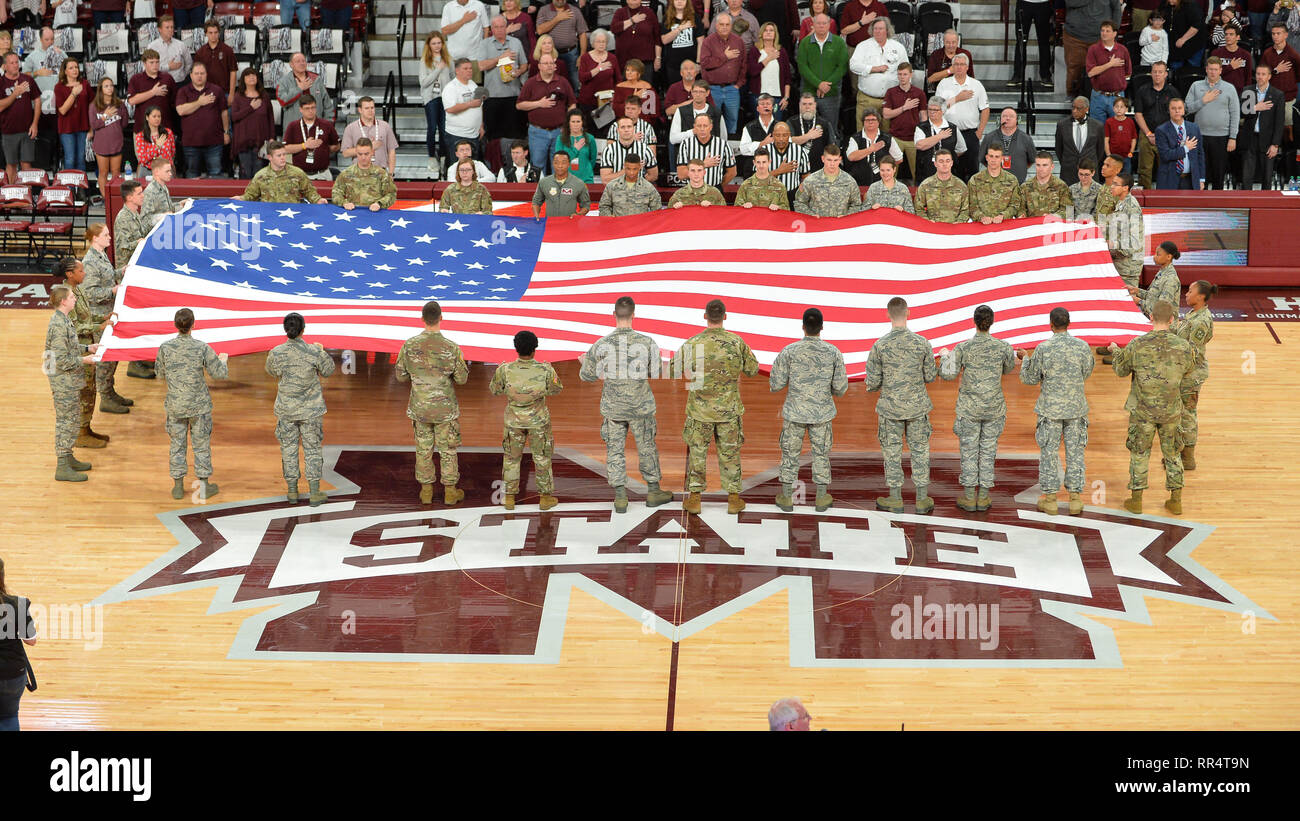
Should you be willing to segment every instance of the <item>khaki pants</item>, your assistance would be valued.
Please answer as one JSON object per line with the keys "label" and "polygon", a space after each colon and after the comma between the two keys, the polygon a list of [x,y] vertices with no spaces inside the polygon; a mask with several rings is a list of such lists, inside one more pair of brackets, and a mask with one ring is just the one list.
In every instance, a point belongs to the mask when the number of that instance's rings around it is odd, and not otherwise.
{"label": "khaki pants", "polygon": [[1139,182],[1144,189],[1152,189],[1159,160],[1156,148],[1144,135],[1139,135],[1138,139],[1139,145],[1138,170]]}
{"label": "khaki pants", "polygon": [[1092,43],[1084,41],[1074,37],[1067,32],[1063,32],[1063,42],[1065,59],[1067,70],[1067,92],[1071,97],[1078,96],[1081,91],[1081,80],[1084,73],[1087,50]]}
{"label": "khaki pants", "polygon": [[914,141],[906,141],[895,138],[896,143],[905,156],[908,166],[908,171],[906,175],[899,174],[899,177],[916,180],[918,183],[921,181],[916,179],[917,173],[916,165],[917,159],[917,153]]}
{"label": "khaki pants", "polygon": [[873,108],[880,114],[880,129],[882,133],[888,133],[889,127],[889,120],[885,119],[883,112],[884,108],[884,98],[873,97],[865,94],[859,90],[857,94],[856,112],[854,126],[854,131],[861,131],[863,115],[867,108]]}

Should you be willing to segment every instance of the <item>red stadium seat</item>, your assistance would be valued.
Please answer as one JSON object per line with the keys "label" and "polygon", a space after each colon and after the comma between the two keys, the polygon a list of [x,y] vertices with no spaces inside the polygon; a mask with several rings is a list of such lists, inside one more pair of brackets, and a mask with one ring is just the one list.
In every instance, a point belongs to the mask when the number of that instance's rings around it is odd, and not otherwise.
{"label": "red stadium seat", "polygon": [[25,185],[6,185],[0,186],[0,213],[5,217],[0,222],[0,253],[13,253],[15,241],[24,253],[26,262],[30,264],[32,257],[32,236],[27,232],[31,224],[34,205],[30,188]]}
{"label": "red stadium seat", "polygon": [[[41,264],[52,245],[57,245],[61,254],[74,255],[73,240],[75,218],[82,210],[77,206],[72,188],[57,185],[44,188],[34,206],[34,215],[43,216],[45,220],[34,220],[26,227],[31,239],[32,249],[36,256],[37,263]],[[59,215],[72,215],[73,221],[52,221],[51,217]]]}

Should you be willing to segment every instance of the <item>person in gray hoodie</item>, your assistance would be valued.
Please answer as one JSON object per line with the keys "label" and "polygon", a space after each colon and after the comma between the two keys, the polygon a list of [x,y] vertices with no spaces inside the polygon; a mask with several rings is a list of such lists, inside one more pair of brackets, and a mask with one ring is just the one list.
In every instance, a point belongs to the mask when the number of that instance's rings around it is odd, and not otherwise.
{"label": "person in gray hoodie", "polygon": [[1223,188],[1225,174],[1230,166],[1230,157],[1235,152],[1240,116],[1240,103],[1234,86],[1222,79],[1222,63],[1219,57],[1210,57],[1206,62],[1206,78],[1192,83],[1186,98],[1187,111],[1201,131],[1206,157],[1206,188],[1219,190]]}

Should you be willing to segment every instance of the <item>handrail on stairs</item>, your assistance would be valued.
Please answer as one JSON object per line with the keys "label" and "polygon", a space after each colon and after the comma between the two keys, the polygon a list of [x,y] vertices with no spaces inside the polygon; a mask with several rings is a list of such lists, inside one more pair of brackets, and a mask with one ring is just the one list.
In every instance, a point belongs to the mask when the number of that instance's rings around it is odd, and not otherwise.
{"label": "handrail on stairs", "polygon": [[[404,4],[400,10],[396,40],[397,46],[396,50],[397,64],[397,93],[400,104],[405,105],[407,101],[404,89],[402,60],[401,56],[406,37],[407,25],[407,8]],[[414,39],[412,43],[414,47]]]}
{"label": "handrail on stairs", "polygon": [[1009,33],[1011,19],[1010,6],[1010,0],[1000,0],[1000,20],[1004,25],[1004,50],[1002,60],[1006,63],[1008,55]]}

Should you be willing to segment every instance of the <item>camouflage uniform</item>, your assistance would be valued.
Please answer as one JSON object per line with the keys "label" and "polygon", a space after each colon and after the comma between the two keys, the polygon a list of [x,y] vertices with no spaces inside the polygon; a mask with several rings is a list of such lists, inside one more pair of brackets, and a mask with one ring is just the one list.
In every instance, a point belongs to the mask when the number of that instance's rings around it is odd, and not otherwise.
{"label": "camouflage uniform", "polygon": [[70,456],[80,430],[80,417],[79,396],[85,379],[82,358],[86,351],[79,341],[75,324],[71,317],[56,309],[48,324],[45,345],[45,360],[44,365],[51,387],[55,412],[55,457]]}
{"label": "camouflage uniform", "polygon": [[755,376],[758,372],[758,362],[748,344],[738,335],[720,328],[709,328],[687,340],[673,357],[671,374],[681,374],[688,379],[688,394],[683,438],[688,448],[687,492],[702,493],[706,487],[707,450],[710,440],[716,443],[722,489],[730,493],[740,493],[742,474],[740,450],[744,440],[742,417],[744,412],[739,389],[740,375]]}
{"label": "camouflage uniform", "polygon": [[1002,376],[1011,373],[1017,360],[1010,344],[978,330],[973,338],[960,343],[941,360],[940,375],[944,380],[953,380],[961,373],[954,428],[960,447],[960,485],[965,488],[981,487],[987,489],[993,488],[997,444],[1006,422],[1006,405],[1002,387]]}
{"label": "camouflage uniform", "polygon": [[319,203],[322,199],[303,170],[289,162],[281,171],[277,172],[269,165],[256,172],[248,184],[245,191],[238,199],[270,203],[280,203],[295,204],[304,201],[314,204]]}
{"label": "camouflage uniform", "polygon": [[493,203],[490,193],[483,184],[475,180],[467,186],[462,185],[458,182],[450,185],[444,190],[439,206],[442,210],[458,214],[493,214]]}
{"label": "camouflage uniform", "polygon": [[467,383],[468,367],[457,344],[449,340],[438,331],[427,329],[404,342],[397,359],[395,372],[398,382],[412,382],[406,416],[412,420],[416,449],[416,480],[421,484],[433,484],[435,477],[433,450],[441,454],[442,482],[447,487],[457,486],[459,478],[457,450],[461,443],[458,403],[454,385]]}
{"label": "camouflage uniform", "polygon": [[1158,271],[1149,288],[1138,288],[1137,295],[1141,301],[1139,306],[1143,314],[1151,319],[1156,302],[1165,301],[1175,308],[1175,314],[1171,327],[1176,330],[1178,324],[1177,309],[1180,303],[1181,291],[1181,282],[1172,262]]}
{"label": "camouflage uniform", "polygon": [[929,486],[929,444],[932,428],[928,416],[933,407],[925,386],[936,378],[937,370],[930,342],[918,334],[903,328],[893,328],[872,346],[866,365],[866,391],[881,391],[876,407],[878,419],[878,435],[882,451],[887,485],[893,490],[903,487],[904,477],[901,463],[903,440],[906,435],[911,458],[913,484],[919,489]]}
{"label": "camouflage uniform", "polygon": [[390,208],[396,203],[397,193],[393,180],[385,169],[375,164],[364,170],[354,163],[342,170],[333,183],[331,202],[338,207],[349,201],[359,208],[368,208],[373,203],[377,203],[384,209]]}
{"label": "camouflage uniform", "polygon": [[863,211],[871,210],[877,204],[884,208],[899,208],[909,213],[916,213],[911,193],[906,185],[896,181],[892,189],[885,187],[883,181],[878,180],[870,185],[862,207]]}
{"label": "camouflage uniform", "polygon": [[1135,287],[1139,285],[1145,251],[1145,238],[1141,208],[1134,196],[1129,194],[1115,204],[1114,212],[1106,217],[1106,236],[1111,249],[1111,255],[1117,272],[1128,286]]}
{"label": "camouflage uniform", "polygon": [[301,441],[308,481],[320,481],[323,470],[323,416],[326,412],[319,379],[334,373],[335,363],[329,354],[314,344],[308,344],[299,337],[280,344],[268,353],[265,366],[268,374],[278,377],[279,383],[274,409],[277,420],[275,434],[281,446],[284,479],[295,483],[299,477],[298,450]]}
{"label": "camouflage uniform", "polygon": [[965,183],[955,176],[943,181],[936,175],[926,179],[918,186],[915,196],[915,206],[917,215],[936,222],[953,223],[966,223],[969,219],[969,200],[968,189]]}
{"label": "camouflage uniform", "polygon": [[[105,254],[93,248],[88,248],[82,260],[85,271],[85,279],[80,287],[87,300],[92,322],[97,326],[105,321],[112,313],[115,298],[111,288],[121,283],[122,273],[115,269]],[[95,366],[95,380],[97,392],[103,397],[111,397],[114,393],[117,362],[98,362]]]}
{"label": "camouflage uniform", "polygon": [[1182,448],[1196,446],[1198,438],[1198,420],[1197,411],[1200,387],[1208,377],[1208,363],[1205,353],[1206,347],[1213,337],[1213,321],[1210,310],[1206,307],[1187,314],[1177,328],[1177,335],[1191,344],[1195,357],[1195,366],[1183,381],[1181,395],[1183,408],[1179,429],[1179,439]]}
{"label": "camouflage uniform", "polygon": [[1104,187],[1095,181],[1085,191],[1078,182],[1068,186],[1073,206],[1073,215],[1074,219],[1095,218],[1098,198]]}
{"label": "camouflage uniform", "polygon": [[658,376],[661,362],[659,347],[652,338],[628,328],[619,328],[594,343],[583,357],[579,376],[582,381],[603,381],[600,409],[603,420],[601,435],[606,444],[608,484],[616,489],[626,485],[626,437],[631,433],[636,443],[640,472],[647,483],[658,483],[661,477],[657,445],[656,402],[648,380]]}
{"label": "camouflage uniform", "polygon": [[1054,495],[1060,488],[1059,447],[1064,437],[1066,456],[1065,487],[1071,493],[1082,493],[1085,479],[1084,454],[1087,442],[1088,408],[1084,385],[1095,364],[1093,352],[1086,342],[1064,331],[1055,332],[1026,359],[1021,370],[1021,382],[1027,385],[1041,384],[1040,393],[1035,406],[1037,417],[1036,440],[1040,448],[1039,479],[1041,491],[1044,495]]}
{"label": "camouflage uniform", "polygon": [[661,196],[655,186],[643,177],[639,177],[633,185],[627,185],[625,177],[620,177],[605,185],[599,204],[599,210],[602,216],[631,216],[658,210],[663,207]]}
{"label": "camouflage uniform", "polygon": [[971,220],[978,222],[984,217],[995,218],[1000,216],[1006,219],[1014,219],[1023,215],[1024,205],[1019,182],[1008,172],[1003,172],[994,177],[985,168],[973,176],[968,184],[969,211]]}
{"label": "camouflage uniform", "polygon": [[774,392],[789,387],[782,410],[783,423],[780,442],[782,450],[780,480],[783,485],[792,485],[798,477],[798,462],[806,432],[812,453],[812,479],[817,486],[829,486],[831,479],[830,453],[833,441],[831,421],[837,412],[832,396],[844,396],[848,388],[845,364],[840,349],[816,336],[806,336],[799,341],[786,346],[778,355],[773,365],[768,386]]}
{"label": "camouflage uniform", "polygon": [[1112,366],[1117,376],[1132,376],[1130,391],[1124,407],[1130,413],[1126,445],[1130,452],[1130,490],[1147,489],[1150,452],[1153,438],[1158,432],[1166,476],[1166,487],[1171,490],[1183,487],[1184,473],[1179,444],[1179,426],[1182,415],[1181,385],[1195,367],[1195,352],[1190,344],[1169,330],[1155,330],[1135,339],[1114,355]]}
{"label": "camouflage uniform", "polygon": [[789,210],[789,197],[785,187],[775,176],[769,175],[768,179],[761,180],[754,176],[745,179],[740,186],[736,194],[735,205],[742,206],[746,203],[751,203],[754,208],[770,208],[773,204],[782,210]]}
{"label": "camouflage uniform", "polygon": [[1099,225],[1106,226],[1118,203],[1112,194],[1109,182],[1103,180],[1095,199],[1095,204],[1093,213],[1094,219]]}
{"label": "camouflage uniform", "polygon": [[[195,475],[202,480],[210,477],[213,472],[210,447],[212,424],[212,403],[204,375],[204,370],[215,379],[228,379],[227,364],[220,359],[210,346],[186,333],[182,333],[160,345],[156,359],[157,377],[166,380],[167,390],[164,404],[166,429],[170,438],[169,466],[172,479],[184,478],[187,472],[187,434],[193,448]],[[295,447],[294,459],[296,466],[297,456]]]}
{"label": "camouflage uniform", "polygon": [[805,178],[797,190],[794,199],[794,210],[803,214],[820,217],[839,217],[859,211],[862,203],[861,194],[857,181],[849,174],[842,170],[833,178],[827,175],[824,169],[814,172]]}
{"label": "camouflage uniform", "polygon": [[112,233],[115,251],[116,266],[118,270],[124,270],[136,248],[138,241],[143,239],[149,232],[152,226],[148,218],[142,212],[135,212],[129,208],[123,207],[115,218]]}
{"label": "camouflage uniform", "polygon": [[707,184],[697,188],[693,188],[688,184],[674,192],[669,201],[667,207],[672,208],[679,202],[684,206],[699,205],[707,201],[710,205],[726,205],[725,199],[718,189]]}
{"label": "camouflage uniform", "polygon": [[143,201],[141,209],[141,213],[148,221],[150,225],[156,223],[157,218],[175,212],[176,208],[173,202],[168,188],[156,179],[152,179],[145,188]]}
{"label": "camouflage uniform", "polygon": [[[98,342],[100,335],[98,329],[99,323],[94,322],[87,299],[80,286],[73,289],[76,296],[76,302],[73,311],[70,315],[74,322],[80,345],[85,346]],[[79,393],[80,405],[80,425],[82,429],[89,428],[95,408],[96,364],[82,364],[85,380]]]}
{"label": "camouflage uniform", "polygon": [[560,392],[562,386],[552,365],[533,359],[520,358],[497,367],[488,388],[492,395],[506,395],[508,400],[504,418],[503,443],[503,476],[506,494],[517,495],[520,487],[520,468],[525,441],[531,446],[539,493],[545,495],[553,494],[554,486],[551,460],[554,447],[550,415],[545,399]]}
{"label": "camouflage uniform", "polygon": [[1021,195],[1024,202],[1025,216],[1036,217],[1053,214],[1064,219],[1071,213],[1072,199],[1070,189],[1060,178],[1053,175],[1046,186],[1040,185],[1034,176],[1021,185]]}

